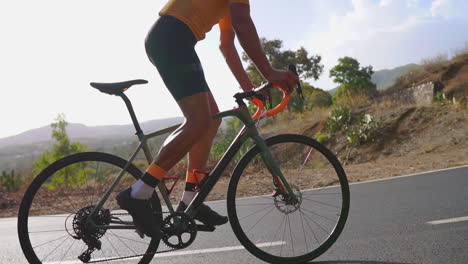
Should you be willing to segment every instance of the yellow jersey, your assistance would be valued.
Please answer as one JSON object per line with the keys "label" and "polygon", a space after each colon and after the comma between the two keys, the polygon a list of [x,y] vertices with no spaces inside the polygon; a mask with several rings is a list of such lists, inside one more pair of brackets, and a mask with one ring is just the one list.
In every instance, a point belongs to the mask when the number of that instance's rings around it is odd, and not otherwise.
{"label": "yellow jersey", "polygon": [[159,15],[170,15],[184,22],[192,31],[197,39],[201,40],[205,38],[206,33],[210,31],[212,27],[216,24],[223,18],[229,15],[229,5],[232,3],[240,3],[249,4],[249,0],[170,0],[159,13]]}

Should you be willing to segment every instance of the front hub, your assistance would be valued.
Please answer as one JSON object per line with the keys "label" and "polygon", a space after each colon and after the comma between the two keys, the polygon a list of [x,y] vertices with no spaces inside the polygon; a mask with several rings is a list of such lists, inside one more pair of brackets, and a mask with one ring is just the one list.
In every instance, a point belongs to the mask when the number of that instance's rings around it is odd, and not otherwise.
{"label": "front hub", "polygon": [[299,188],[295,186],[290,186],[293,190],[296,197],[296,198],[291,197],[287,192],[280,192],[277,190],[273,196],[274,198],[275,207],[281,212],[285,214],[289,214],[294,212],[298,210],[300,208],[302,201],[302,194]]}

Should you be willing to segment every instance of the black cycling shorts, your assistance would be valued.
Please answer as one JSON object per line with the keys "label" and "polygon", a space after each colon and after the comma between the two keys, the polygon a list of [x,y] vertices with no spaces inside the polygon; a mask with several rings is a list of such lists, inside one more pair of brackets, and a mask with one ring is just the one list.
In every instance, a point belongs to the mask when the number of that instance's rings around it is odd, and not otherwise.
{"label": "black cycling shorts", "polygon": [[177,102],[184,97],[193,95],[202,92],[210,92],[209,88],[206,82],[202,66],[194,48],[197,41],[194,35],[187,25],[178,19],[171,16],[163,16],[158,19],[149,32],[145,41],[145,46],[147,54],[150,60],[157,68],[165,84]]}

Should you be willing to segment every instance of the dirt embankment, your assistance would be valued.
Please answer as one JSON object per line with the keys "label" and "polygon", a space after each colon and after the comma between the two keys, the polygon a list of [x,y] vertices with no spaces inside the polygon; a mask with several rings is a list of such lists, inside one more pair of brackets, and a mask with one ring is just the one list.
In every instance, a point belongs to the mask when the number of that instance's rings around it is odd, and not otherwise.
{"label": "dirt embankment", "polygon": [[[379,160],[380,159],[422,155],[434,153],[442,153],[459,149],[462,150],[468,149],[468,112],[452,106],[443,106],[417,107],[411,106],[409,107],[402,107],[383,112],[376,110],[369,111],[381,122],[381,128],[374,142],[358,147],[353,148],[350,152],[347,162],[353,164]],[[329,147],[341,150],[347,149],[349,145],[342,139]]]}

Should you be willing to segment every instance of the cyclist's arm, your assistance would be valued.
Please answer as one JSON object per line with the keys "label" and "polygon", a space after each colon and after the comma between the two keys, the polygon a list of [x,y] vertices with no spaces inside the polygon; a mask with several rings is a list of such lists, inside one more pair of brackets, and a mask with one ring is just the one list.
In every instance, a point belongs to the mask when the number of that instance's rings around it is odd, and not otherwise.
{"label": "cyclist's arm", "polygon": [[219,23],[220,33],[220,49],[223,54],[230,69],[243,90],[246,91],[253,89],[253,85],[248,75],[244,69],[240,58],[237,50],[234,43],[235,33],[232,27],[231,20],[229,16],[228,17],[221,19]]}
{"label": "cyclist's arm", "polygon": [[270,76],[274,74],[274,70],[268,60],[261,46],[260,40],[258,36],[256,28],[250,16],[250,6],[245,4],[239,3],[234,3],[230,5],[230,11],[233,29],[238,37],[240,43],[247,54],[257,67],[260,72],[266,79],[270,81]]}

